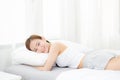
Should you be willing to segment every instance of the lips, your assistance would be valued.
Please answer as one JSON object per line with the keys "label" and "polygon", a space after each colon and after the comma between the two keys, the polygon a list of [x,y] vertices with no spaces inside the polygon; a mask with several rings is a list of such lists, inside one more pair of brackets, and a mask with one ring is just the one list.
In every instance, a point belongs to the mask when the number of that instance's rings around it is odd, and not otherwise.
{"label": "lips", "polygon": [[46,53],[47,53],[47,47],[45,45],[43,48],[43,52]]}

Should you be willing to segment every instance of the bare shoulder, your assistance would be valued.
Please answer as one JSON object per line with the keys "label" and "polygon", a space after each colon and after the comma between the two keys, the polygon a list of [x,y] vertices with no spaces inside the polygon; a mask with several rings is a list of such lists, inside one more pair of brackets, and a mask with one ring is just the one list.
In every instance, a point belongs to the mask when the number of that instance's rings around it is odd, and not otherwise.
{"label": "bare shoulder", "polygon": [[60,42],[53,42],[51,45],[51,49],[58,50],[60,52],[58,53],[62,53],[67,47],[66,45]]}
{"label": "bare shoulder", "polygon": [[56,47],[62,47],[66,46],[67,47],[64,43],[58,42],[54,42],[50,45]]}

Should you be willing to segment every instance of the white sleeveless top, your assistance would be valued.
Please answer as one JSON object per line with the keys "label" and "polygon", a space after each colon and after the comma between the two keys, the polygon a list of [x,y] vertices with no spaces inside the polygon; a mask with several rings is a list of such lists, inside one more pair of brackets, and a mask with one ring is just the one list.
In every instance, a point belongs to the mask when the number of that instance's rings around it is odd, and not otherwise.
{"label": "white sleeveless top", "polygon": [[82,58],[85,54],[84,55],[85,51],[83,50],[80,49],[82,48],[75,46],[69,46],[63,53],[59,55],[56,61],[57,65],[61,67],[65,67],[66,66],[72,68],[77,68],[80,63],[80,62]]}

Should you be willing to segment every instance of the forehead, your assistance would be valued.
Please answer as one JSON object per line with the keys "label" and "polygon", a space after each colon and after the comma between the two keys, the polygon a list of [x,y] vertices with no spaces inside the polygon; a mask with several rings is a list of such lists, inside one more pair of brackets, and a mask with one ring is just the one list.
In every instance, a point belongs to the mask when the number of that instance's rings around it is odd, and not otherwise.
{"label": "forehead", "polygon": [[33,50],[36,45],[37,42],[42,41],[39,39],[33,39],[32,41],[31,39],[30,45],[30,49]]}

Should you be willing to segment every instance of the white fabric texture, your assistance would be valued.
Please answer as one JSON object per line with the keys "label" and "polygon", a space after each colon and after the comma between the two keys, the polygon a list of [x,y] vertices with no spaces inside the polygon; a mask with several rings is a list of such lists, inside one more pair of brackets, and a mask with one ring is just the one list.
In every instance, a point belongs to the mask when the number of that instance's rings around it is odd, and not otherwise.
{"label": "white fabric texture", "polygon": [[57,78],[56,80],[119,80],[120,78],[120,71],[105,70],[97,70],[89,69],[83,68],[85,69],[79,69],[66,71],[61,73]]}
{"label": "white fabric texture", "polygon": [[21,80],[23,78],[19,75],[17,75],[4,72],[0,72],[0,80]]}
{"label": "white fabric texture", "polygon": [[43,66],[48,56],[48,53],[39,53],[38,55],[38,53],[27,50],[25,47],[21,47],[17,49],[13,52],[12,57],[12,63],[15,64],[25,64],[35,66]]}
{"label": "white fabric texture", "polygon": [[56,62],[58,65],[58,66],[63,67],[67,66],[68,67],[73,68],[77,68],[80,63],[81,59],[83,58],[84,54],[84,53],[79,51],[82,50],[80,48],[75,46],[74,44],[73,47],[71,46],[66,49],[63,53],[59,55]]}
{"label": "white fabric texture", "polygon": [[[119,4],[120,6],[119,0],[25,0],[26,4],[27,16],[26,17],[26,28],[27,26],[25,33],[37,33],[41,35],[43,35],[47,37],[47,39],[61,39],[68,40],[81,43],[89,47],[93,47],[96,49],[106,48],[109,49],[120,49],[120,45],[119,20]],[[15,36],[14,34],[13,38]],[[53,30],[54,28],[54,32]]]}
{"label": "white fabric texture", "polygon": [[[93,49],[92,48],[88,48],[80,44],[73,42],[65,40],[56,40],[57,41],[58,41],[64,44],[68,47],[64,52],[63,50],[63,53],[59,55],[56,61],[56,63],[59,65],[57,66],[63,67],[67,67],[65,66],[72,68],[77,68],[79,64],[81,59],[84,55],[84,53],[89,52],[87,51],[92,51]],[[55,39],[54,41],[55,43]]]}

